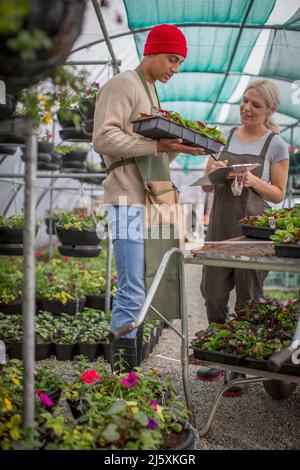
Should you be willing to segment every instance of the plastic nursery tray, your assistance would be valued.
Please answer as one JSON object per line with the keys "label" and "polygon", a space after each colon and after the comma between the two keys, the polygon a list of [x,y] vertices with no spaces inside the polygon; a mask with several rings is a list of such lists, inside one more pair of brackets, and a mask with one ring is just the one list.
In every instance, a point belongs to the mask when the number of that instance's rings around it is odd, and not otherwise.
{"label": "plastic nursery tray", "polygon": [[191,345],[190,348],[193,349],[195,359],[199,359],[204,360],[210,362],[215,362],[233,365],[241,366],[242,364],[241,363],[243,359],[243,357],[239,355],[222,352],[204,350],[195,345]]}
{"label": "plastic nursery tray", "polygon": [[220,151],[225,145],[213,139],[209,139],[198,132],[180,125],[160,116],[156,116],[148,118],[133,121],[133,130],[134,132],[149,138],[156,140],[163,138],[181,138],[186,145],[197,147],[202,147],[211,152],[216,153]]}
{"label": "plastic nursery tray", "polygon": [[283,244],[274,244],[275,255],[279,257],[290,257],[299,258],[300,256],[300,243],[298,244],[290,244],[287,243]]}
{"label": "plastic nursery tray", "polygon": [[[195,359],[200,359],[211,363],[215,362],[221,364],[225,364],[234,365],[251,369],[265,371],[271,371],[267,360],[260,360],[248,357],[227,353],[223,352],[211,351],[204,350],[194,345],[189,347],[194,350],[194,355]],[[288,363],[287,363],[282,365],[282,366],[278,373],[291,375],[300,376],[300,366]]]}
{"label": "plastic nursery tray", "polygon": [[275,234],[275,229],[273,229],[269,227],[258,227],[253,225],[247,224],[239,224],[240,227],[242,227],[243,233],[246,237],[251,238],[258,239],[269,240],[271,235]]}

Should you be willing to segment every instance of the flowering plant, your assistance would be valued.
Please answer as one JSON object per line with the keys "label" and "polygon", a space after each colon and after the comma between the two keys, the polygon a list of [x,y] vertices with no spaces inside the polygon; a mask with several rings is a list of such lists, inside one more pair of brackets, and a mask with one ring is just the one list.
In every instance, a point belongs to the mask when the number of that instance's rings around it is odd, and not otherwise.
{"label": "flowering plant", "polygon": [[84,90],[83,97],[88,99],[91,101],[95,101],[95,100],[100,88],[100,84],[97,82],[93,82]]}

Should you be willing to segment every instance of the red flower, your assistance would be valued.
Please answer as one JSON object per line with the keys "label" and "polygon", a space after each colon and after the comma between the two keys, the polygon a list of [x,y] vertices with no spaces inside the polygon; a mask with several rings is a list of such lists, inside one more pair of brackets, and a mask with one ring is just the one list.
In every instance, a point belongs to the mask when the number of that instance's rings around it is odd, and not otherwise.
{"label": "red flower", "polygon": [[88,370],[86,370],[81,376],[81,378],[83,382],[88,384],[92,384],[97,380],[101,379],[101,376],[98,375],[96,371],[97,370],[90,369]]}
{"label": "red flower", "polygon": [[36,251],[35,255],[36,257],[40,257],[42,255],[41,251]]}
{"label": "red flower", "polygon": [[70,258],[68,257],[64,257],[64,261],[66,262],[70,261]]}

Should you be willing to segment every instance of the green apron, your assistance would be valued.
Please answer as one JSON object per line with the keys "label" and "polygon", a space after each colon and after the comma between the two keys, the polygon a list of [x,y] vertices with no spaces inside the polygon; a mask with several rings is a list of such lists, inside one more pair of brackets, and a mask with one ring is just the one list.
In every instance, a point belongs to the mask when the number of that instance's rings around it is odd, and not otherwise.
{"label": "green apron", "polygon": [[[161,156],[141,156],[116,162],[108,168],[108,173],[118,167],[133,163],[137,165],[145,189],[144,220],[144,245],[145,267],[145,290],[148,291],[165,252],[174,247],[179,247],[180,243],[178,228],[181,224],[180,207],[178,203],[178,197],[179,193],[171,181],[168,155]],[[177,257],[173,257],[170,261],[154,298],[152,304],[165,318],[170,319],[180,318],[180,270]],[[158,109],[155,106],[142,70],[139,66],[136,71],[143,85],[151,103],[152,112]],[[147,320],[158,318],[151,308],[147,314]]]}

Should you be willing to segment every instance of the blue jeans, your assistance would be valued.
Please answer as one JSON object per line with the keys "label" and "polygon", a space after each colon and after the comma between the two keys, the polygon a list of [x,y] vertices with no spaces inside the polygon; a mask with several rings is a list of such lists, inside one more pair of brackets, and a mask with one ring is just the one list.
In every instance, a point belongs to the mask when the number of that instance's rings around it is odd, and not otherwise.
{"label": "blue jeans", "polygon": [[[113,304],[111,327],[111,331],[137,319],[145,299],[145,269],[144,250],[143,227],[143,208],[136,206],[106,206],[107,221],[112,238],[118,279],[118,286],[116,295]],[[136,338],[137,328],[122,337]]]}

